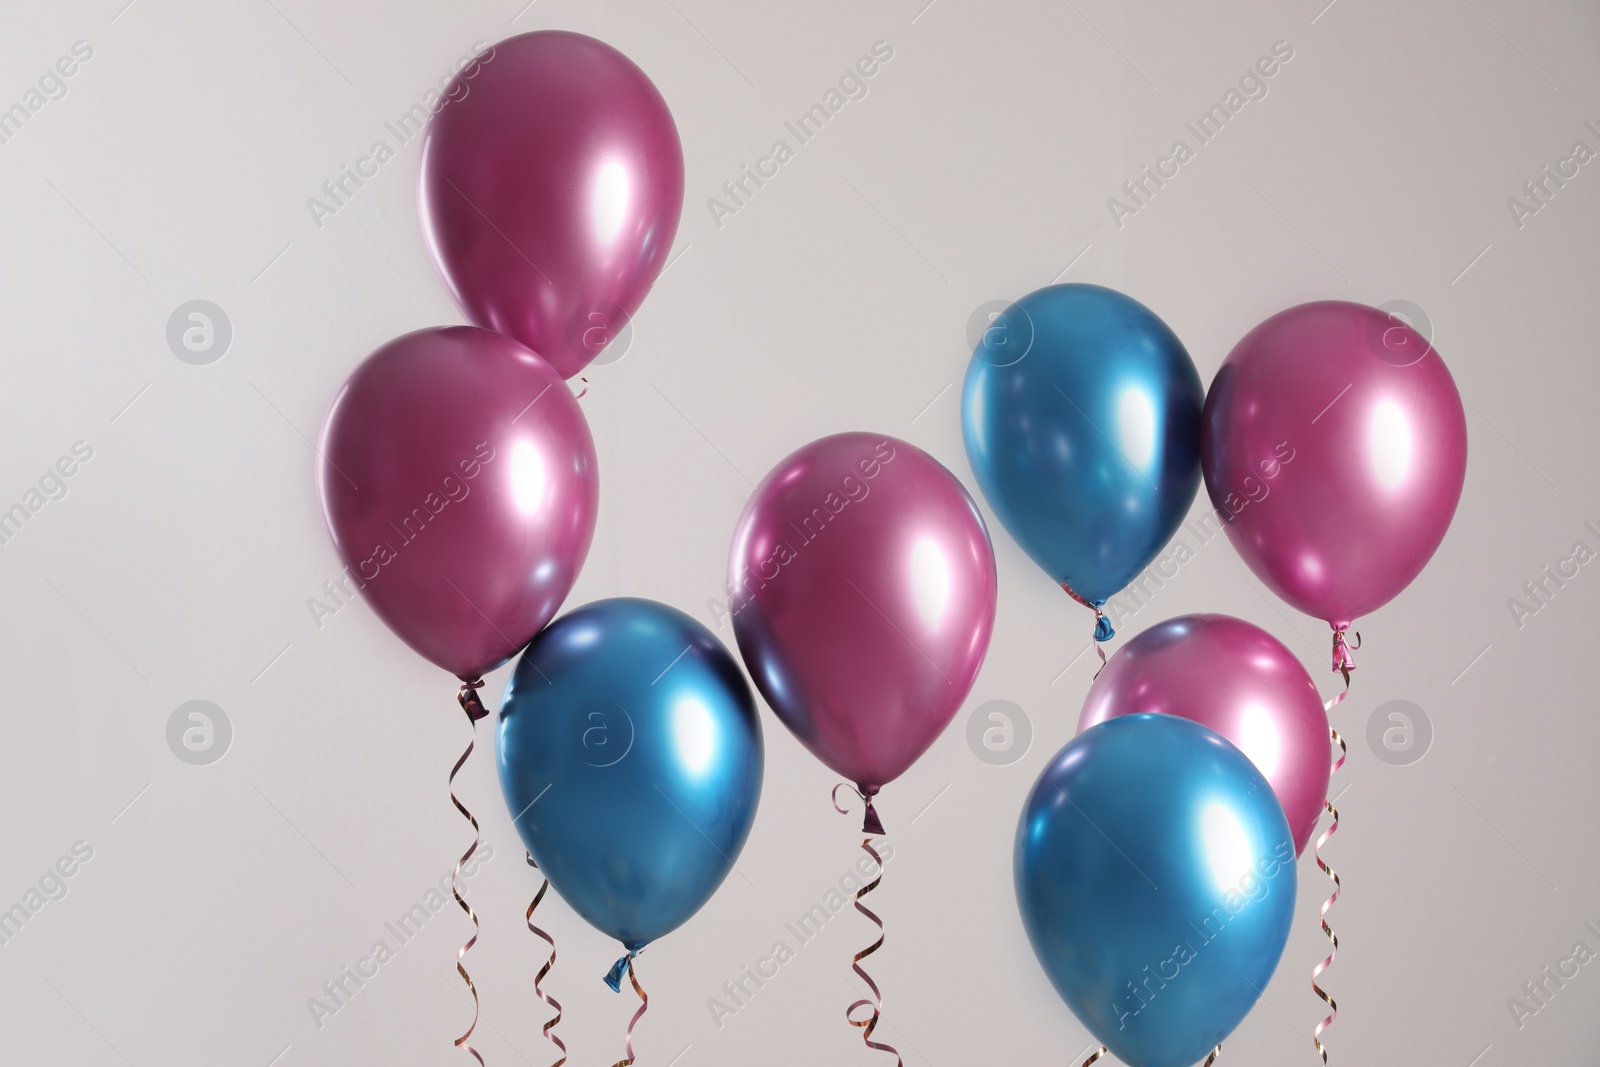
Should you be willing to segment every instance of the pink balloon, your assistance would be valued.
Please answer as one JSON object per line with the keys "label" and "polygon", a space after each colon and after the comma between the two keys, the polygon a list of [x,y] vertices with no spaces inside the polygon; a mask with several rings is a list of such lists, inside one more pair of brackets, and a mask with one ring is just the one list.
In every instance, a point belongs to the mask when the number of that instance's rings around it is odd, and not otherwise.
{"label": "pink balloon", "polygon": [[988,648],[996,607],[996,568],[987,531],[973,500],[952,474],[921,449],[882,434],[844,433],[807,444],[771,470],[747,503],[736,529],[729,562],[730,608],[740,651],[759,690],[786,726],[824,763],[870,796],[905,771],[938,737],[967,696]]}
{"label": "pink balloon", "polygon": [[1166,620],[1140,633],[1112,656],[1091,686],[1079,719],[1078,732],[1117,716],[1144,713],[1170,714],[1200,723],[1222,735],[1249,756],[1273,788],[1284,810],[1299,853],[1303,851],[1315,828],[1327,793],[1331,764],[1329,724],[1320,696],[1308,672],[1286,647],[1268,633],[1240,619],[1220,614],[1195,614]]}
{"label": "pink balloon", "polygon": [[1340,630],[1394,598],[1415,578],[1439,546],[1457,506],[1465,477],[1467,440],[1463,407],[1452,378],[1438,352],[1408,325],[1376,309],[1348,302],[1317,302],[1290,308],[1264,321],[1234,347],[1211,385],[1203,412],[1202,467],[1212,503],[1223,518],[1231,542],[1253,571],[1286,602]]}
{"label": "pink balloon", "polygon": [[566,379],[580,372],[619,331],[637,310],[666,261],[681,214],[684,185],[683,155],[676,128],[666,103],[648,77],[622,53],[593,38],[567,31],[537,31],[501,41],[456,75],[423,139],[418,207],[425,239],[445,286],[470,322],[514,337],[543,356]]}
{"label": "pink balloon", "polygon": [[547,363],[511,338],[477,328],[460,326],[418,330],[383,345],[358,367],[336,397],[322,429],[319,485],[325,519],[342,562],[372,608],[414,651],[468,682],[513,657],[554,616],[578,575],[592,539],[599,491],[591,433],[572,393]]}

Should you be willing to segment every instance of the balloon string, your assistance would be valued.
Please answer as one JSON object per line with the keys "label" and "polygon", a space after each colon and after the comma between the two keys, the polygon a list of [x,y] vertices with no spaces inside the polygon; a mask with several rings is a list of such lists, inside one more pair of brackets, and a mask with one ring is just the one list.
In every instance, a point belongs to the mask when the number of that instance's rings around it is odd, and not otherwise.
{"label": "balloon string", "polygon": [[[863,1029],[864,1044],[871,1049],[896,1055],[897,1067],[903,1067],[903,1061],[895,1048],[872,1039],[872,1035],[881,1017],[882,996],[879,988],[860,962],[880,949],[885,941],[884,922],[861,902],[861,898],[878,887],[882,880],[883,860],[872,846],[870,838],[864,838],[860,846],[878,866],[878,872],[874,879],[856,892],[854,907],[878,927],[879,935],[873,943],[853,956],[852,968],[871,991],[871,997],[856,1000],[846,1008],[846,1019],[851,1025]],[[870,1008],[870,1015],[857,1019],[856,1010],[864,1006]]]}
{"label": "balloon string", "polygon": [[625,971],[634,990],[641,1000],[641,1004],[629,1023],[625,1035],[625,1057],[612,1067],[631,1067],[635,1060],[631,1042],[634,1029],[648,1008],[648,997],[637,979],[633,961],[638,952],[634,951],[624,957]]}
{"label": "balloon string", "polygon": [[488,714],[475,692],[483,685],[482,679],[463,683],[458,695],[458,700],[469,720],[473,736],[466,749],[453,767],[448,779],[450,799],[458,811],[468,820],[474,831],[474,841],[455,866],[451,878],[452,893],[458,905],[473,922],[474,932],[457,953],[457,969],[473,996],[474,1018],[465,1033],[454,1041],[456,1047],[465,1049],[483,1066],[483,1058],[468,1042],[476,1027],[479,1016],[479,1000],[474,983],[462,963],[464,956],[476,944],[480,921],[459,892],[459,877],[462,867],[477,851],[481,838],[481,833],[476,819],[454,794],[454,782],[457,775],[474,750],[476,722]]}
{"label": "balloon string", "polygon": [[1088,1067],[1108,1054],[1108,1050],[1105,1046],[1101,1046],[1085,1060],[1079,1067]]}
{"label": "balloon string", "polygon": [[1095,615],[1095,629],[1093,634],[1094,648],[1101,662],[1101,670],[1106,664],[1107,658],[1100,644],[1115,636],[1115,632],[1109,620],[1102,611],[1103,601],[1093,602],[1081,596],[1063,580],[1059,586],[1075,601],[1093,611]]}
{"label": "balloon string", "polygon": [[[534,987],[536,996],[556,1011],[555,1016],[543,1025],[542,1032],[544,1038],[554,1044],[562,1055],[551,1067],[561,1067],[567,1061],[567,1049],[560,1037],[550,1032],[562,1019],[562,1008],[559,1002],[542,990],[541,983],[552,968],[556,958],[556,949],[553,937],[533,923],[533,913],[544,897],[549,887],[548,879],[544,878],[526,913],[526,919],[529,930],[550,945],[550,956],[536,974]],[[530,853],[525,853],[528,865],[537,870],[537,865]]]}
{"label": "balloon string", "polygon": [[1220,1054],[1222,1045],[1218,1044],[1213,1050],[1205,1061],[1202,1067],[1212,1067],[1216,1062]]}
{"label": "balloon string", "polygon": [[[1327,1048],[1320,1040],[1321,1036],[1336,1019],[1338,1012],[1336,1001],[1320,987],[1317,980],[1333,963],[1337,954],[1338,938],[1326,919],[1329,910],[1339,899],[1342,887],[1339,875],[1320,855],[1320,850],[1339,829],[1339,814],[1330,796],[1325,802],[1324,809],[1332,815],[1332,822],[1314,843],[1314,858],[1318,867],[1332,882],[1332,893],[1320,907],[1320,926],[1331,945],[1329,954],[1314,967],[1312,974],[1312,988],[1316,995],[1327,1004],[1331,1013],[1317,1024],[1313,1033],[1313,1044],[1326,1065],[1328,1058]],[[1336,628],[1333,637],[1333,669],[1343,677],[1344,689],[1324,705],[1330,711],[1348,696],[1350,688],[1350,673],[1356,666],[1350,654],[1352,648],[1360,649],[1360,636],[1357,632],[1355,646],[1347,645],[1344,628]],[[1330,726],[1330,743],[1338,745],[1339,752],[1330,769],[1330,792],[1332,776],[1345,764],[1348,753],[1347,744],[1337,730]]]}
{"label": "balloon string", "polygon": [[[1337,954],[1338,938],[1326,919],[1328,911],[1342,894],[1339,874],[1321,858],[1320,850],[1337,831],[1339,826],[1339,814],[1331,799],[1325,802],[1325,808],[1332,816],[1332,822],[1326,831],[1319,836],[1314,846],[1314,856],[1317,866],[1333,883],[1333,891],[1320,908],[1321,930],[1331,943],[1330,953],[1314,967],[1312,975],[1312,989],[1328,1006],[1331,1012],[1314,1029],[1313,1042],[1323,1061],[1327,1063],[1327,1049],[1320,1040],[1320,1036],[1336,1019],[1338,1011],[1336,1002],[1318,985],[1317,980],[1333,963]],[[1340,753],[1331,770],[1337,771],[1345,761],[1348,749],[1338,730],[1330,729],[1331,740],[1339,746]]]}

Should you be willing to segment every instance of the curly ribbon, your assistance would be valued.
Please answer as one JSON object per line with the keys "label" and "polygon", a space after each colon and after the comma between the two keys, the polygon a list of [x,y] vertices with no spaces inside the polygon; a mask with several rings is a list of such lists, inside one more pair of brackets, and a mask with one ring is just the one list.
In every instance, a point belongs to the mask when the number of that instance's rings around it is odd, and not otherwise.
{"label": "curly ribbon", "polygon": [[[878,986],[861,964],[862,960],[879,950],[885,942],[884,925],[880,917],[861,902],[864,896],[878,887],[882,879],[883,859],[873,847],[870,837],[864,837],[860,846],[878,866],[878,872],[871,882],[856,891],[854,907],[878,927],[879,935],[873,943],[852,956],[852,968],[871,992],[871,997],[855,1000],[846,1009],[846,1018],[850,1025],[863,1029],[863,1041],[867,1048],[895,1055],[897,1067],[903,1067],[903,1061],[895,1047],[871,1039],[881,1017],[882,995]],[[838,802],[839,789],[849,789],[863,800],[866,807],[864,833],[882,835],[884,831],[872,805],[871,798],[876,789],[857,789],[846,783],[840,783],[833,789],[833,805],[840,814],[849,814]],[[856,1015],[857,1009],[864,1006],[870,1009],[870,1014],[858,1019]]]}
{"label": "curly ribbon", "polygon": [[634,1029],[648,1008],[648,997],[637,979],[633,961],[642,949],[634,949],[618,960],[605,977],[606,984],[616,992],[621,992],[621,979],[624,972],[642,1003],[628,1024],[625,1036],[625,1057],[612,1067],[630,1067],[636,1061],[631,1042]]}
{"label": "curly ribbon", "polygon": [[1093,637],[1095,650],[1100,659],[1102,668],[1106,665],[1107,658],[1100,644],[1116,636],[1108,617],[1102,611],[1103,601],[1090,601],[1078,594],[1063,580],[1059,586],[1075,601],[1094,612],[1096,623]]}
{"label": "curly ribbon", "polygon": [[1108,1049],[1104,1046],[1100,1046],[1097,1051],[1093,1052],[1090,1056],[1083,1061],[1081,1067],[1088,1067],[1108,1054]]}
{"label": "curly ribbon", "polygon": [[[527,925],[530,931],[548,943],[550,947],[550,956],[536,974],[534,986],[536,996],[556,1011],[555,1016],[543,1025],[542,1032],[544,1038],[554,1044],[561,1053],[561,1057],[551,1067],[561,1067],[567,1061],[567,1049],[560,1037],[550,1032],[562,1019],[562,1008],[558,1001],[543,991],[540,984],[552,968],[556,958],[556,949],[553,937],[533,923],[533,913],[544,897],[549,887],[549,879],[543,878],[540,887],[531,902],[526,913]],[[539,870],[537,865],[530,853],[525,853],[527,863],[532,869]]]}
{"label": "curly ribbon", "polygon": [[473,735],[466,749],[453,767],[448,779],[450,799],[458,811],[468,820],[474,831],[474,841],[455,866],[451,877],[452,893],[458,905],[474,923],[474,933],[458,951],[457,969],[473,996],[474,1019],[464,1034],[453,1042],[456,1047],[465,1049],[483,1066],[483,1058],[468,1042],[476,1027],[479,1016],[479,998],[472,980],[462,963],[465,954],[476,944],[479,927],[478,917],[459,892],[458,882],[461,869],[477,850],[481,839],[481,833],[476,819],[454,794],[453,786],[457,775],[474,750],[476,722],[489,714],[475,691],[484,685],[481,679],[463,683],[458,694],[458,700],[469,720]]}
{"label": "curly ribbon", "polygon": [[[1313,1044],[1326,1065],[1328,1057],[1327,1049],[1319,1038],[1335,1020],[1338,1012],[1336,1001],[1318,985],[1317,979],[1331,966],[1337,955],[1338,939],[1325,916],[1340,897],[1341,881],[1336,871],[1321,858],[1320,850],[1339,829],[1339,814],[1330,797],[1325,802],[1324,809],[1332,815],[1331,825],[1317,839],[1314,845],[1314,857],[1317,867],[1332,881],[1333,891],[1320,908],[1320,926],[1331,945],[1330,953],[1314,967],[1312,974],[1312,988],[1316,995],[1327,1004],[1331,1013],[1317,1024],[1313,1033]],[[1351,682],[1350,673],[1356,668],[1350,651],[1360,648],[1361,639],[1358,631],[1354,646],[1346,642],[1347,627],[1335,625],[1332,640],[1332,667],[1343,679],[1345,689],[1325,703],[1325,710],[1330,711],[1348,696]],[[1345,764],[1348,753],[1347,744],[1337,730],[1330,726],[1330,743],[1338,746],[1340,752],[1330,768],[1330,792],[1332,776]]]}
{"label": "curly ribbon", "polygon": [[832,800],[835,810],[841,814],[847,814],[847,810],[840,806],[838,797],[840,789],[848,789],[864,802],[863,833],[881,836],[887,834],[872,801],[878,790],[873,787],[856,787],[844,782],[836,784],[832,792]]}
{"label": "curly ribbon", "polygon": [[[1333,891],[1320,908],[1321,930],[1331,943],[1330,953],[1313,968],[1312,987],[1317,996],[1328,1005],[1331,1013],[1314,1027],[1313,1042],[1323,1061],[1327,1063],[1327,1049],[1320,1040],[1320,1035],[1336,1020],[1338,1008],[1335,1000],[1318,985],[1317,980],[1333,963],[1337,954],[1338,938],[1326,919],[1328,911],[1339,899],[1341,892],[1340,876],[1320,857],[1320,850],[1337,831],[1339,824],[1339,814],[1331,800],[1325,801],[1325,808],[1332,816],[1332,821],[1327,830],[1320,835],[1314,845],[1314,856],[1317,866],[1333,883]],[[1330,729],[1331,740],[1339,746],[1340,753],[1331,770],[1336,771],[1344,764],[1348,752],[1346,743],[1337,730]]]}

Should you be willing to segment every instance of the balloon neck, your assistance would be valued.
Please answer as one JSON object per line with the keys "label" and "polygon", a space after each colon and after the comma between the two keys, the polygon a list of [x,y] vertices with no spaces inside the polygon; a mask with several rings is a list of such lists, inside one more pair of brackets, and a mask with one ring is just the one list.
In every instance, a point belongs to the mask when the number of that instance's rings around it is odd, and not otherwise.
{"label": "balloon neck", "polygon": [[488,710],[481,701],[477,692],[484,684],[481,678],[463,683],[458,695],[458,700],[471,721],[475,723],[479,720],[488,716]]}
{"label": "balloon neck", "polygon": [[1094,640],[1098,642],[1105,642],[1115,636],[1115,632],[1107,616],[1102,613],[1096,605],[1096,624],[1094,634]]}
{"label": "balloon neck", "polygon": [[637,954],[638,950],[632,950],[616,961],[604,977],[605,983],[615,992],[620,992],[623,977],[631,965],[631,961]]}
{"label": "balloon neck", "polygon": [[864,789],[862,791],[865,806],[864,811],[863,832],[870,835],[885,836],[886,832],[872,800],[872,796],[876,793],[876,789]]}
{"label": "balloon neck", "polygon": [[1096,618],[1096,624],[1093,637],[1096,642],[1104,642],[1115,636],[1115,632],[1106,615],[1101,611],[1105,600],[1090,601],[1072,589],[1066,581],[1061,581],[1059,586],[1076,602],[1094,611]]}
{"label": "balloon neck", "polygon": [[1343,675],[1348,683],[1349,673],[1356,668],[1351,651],[1360,648],[1360,633],[1356,633],[1354,646],[1348,643],[1346,637],[1348,624],[1335,627],[1332,640],[1332,669]]}

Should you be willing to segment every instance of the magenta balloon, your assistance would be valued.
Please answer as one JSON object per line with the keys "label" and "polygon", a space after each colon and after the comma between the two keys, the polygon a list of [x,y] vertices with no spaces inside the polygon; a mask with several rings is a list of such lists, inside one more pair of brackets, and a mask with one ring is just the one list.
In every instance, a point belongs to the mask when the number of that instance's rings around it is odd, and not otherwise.
{"label": "magenta balloon", "polygon": [[420,163],[419,210],[425,240],[445,285],[470,322],[513,336],[543,356],[565,378],[571,378],[595,357],[637,310],[666,261],[681,214],[684,186],[683,152],[668,106],[649,78],[622,53],[594,38],[566,31],[537,31],[501,41],[456,75],[424,137]]}
{"label": "magenta balloon", "polygon": [[598,496],[596,462],[589,428],[568,387],[545,361],[512,339],[475,327],[421,329],[383,345],[358,367],[337,396],[323,426],[319,483],[324,516],[341,560],[373,609],[414,651],[468,682],[513,657],[554,616],[578,575],[592,539]]}
{"label": "magenta balloon", "polygon": [[870,795],[905,771],[934,741],[963,703],[983,660],[994,624],[997,572],[987,530],[970,496],[953,475],[929,455],[909,444],[881,434],[844,433],[807,444],[771,470],[746,505],[734,536],[729,565],[730,610],[740,651],[758,687],[779,718],[820,760]]}
{"label": "magenta balloon", "polygon": [[1204,410],[1202,466],[1211,501],[1223,519],[1231,542],[1253,571],[1287,603],[1340,629],[1391,600],[1415,578],[1441,543],[1457,506],[1465,476],[1467,440],[1464,411],[1452,378],[1438,352],[1409,326],[1377,309],[1346,302],[1317,302],[1294,307],[1269,318],[1244,337],[1225,360],[1209,390]]}
{"label": "magenta balloon", "polygon": [[1326,796],[1331,766],[1329,725],[1321,698],[1307,670],[1278,639],[1251,624],[1223,614],[1197,614],[1168,619],[1140,633],[1111,657],[1091,686],[1079,719],[1078,732],[1114,717],[1144,713],[1170,714],[1199,723],[1222,735],[1249,756],[1273,788],[1285,812],[1298,852],[1302,852],[1315,829]]}

